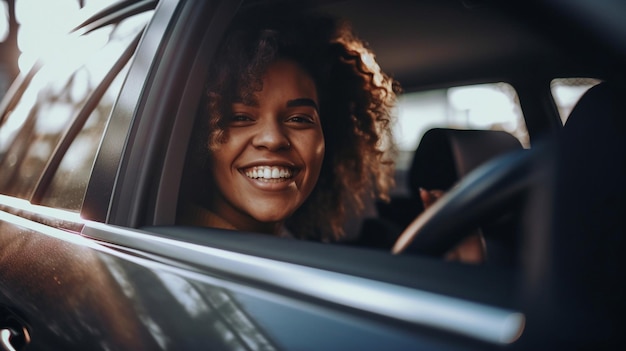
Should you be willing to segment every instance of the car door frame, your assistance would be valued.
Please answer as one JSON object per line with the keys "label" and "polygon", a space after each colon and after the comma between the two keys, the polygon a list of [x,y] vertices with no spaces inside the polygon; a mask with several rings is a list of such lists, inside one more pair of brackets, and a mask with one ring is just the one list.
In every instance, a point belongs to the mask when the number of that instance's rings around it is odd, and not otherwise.
{"label": "car door frame", "polygon": [[239,1],[195,1],[161,0],[141,42],[127,78],[114,109],[94,165],[81,213],[84,218],[100,222],[129,227],[174,223],[179,186],[182,175],[187,145],[200,99],[205,76],[211,53],[215,50],[220,37],[239,6]]}

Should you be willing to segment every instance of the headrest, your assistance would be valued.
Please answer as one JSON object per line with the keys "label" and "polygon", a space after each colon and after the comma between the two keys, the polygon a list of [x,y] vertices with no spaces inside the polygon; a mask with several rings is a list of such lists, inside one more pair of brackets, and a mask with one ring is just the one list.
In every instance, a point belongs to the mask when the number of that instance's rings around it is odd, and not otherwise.
{"label": "headrest", "polygon": [[[536,258],[551,268],[552,275],[540,282],[544,291],[551,291],[553,303],[550,307],[555,315],[563,315],[570,322],[561,332],[581,331],[590,346],[594,342],[609,345],[606,341],[611,339],[611,330],[620,336],[624,326],[624,269],[626,258],[624,252],[626,248],[626,133],[626,121],[623,108],[626,95],[623,86],[607,82],[594,86],[583,95],[568,118],[558,140],[552,195],[550,199],[552,210],[545,211],[547,218],[538,218],[537,222],[546,224],[547,228],[538,231],[550,235],[551,248]],[[576,299],[571,299],[572,291],[576,291]]]}
{"label": "headrest", "polygon": [[419,197],[419,188],[448,190],[461,178],[475,168],[491,158],[510,151],[522,149],[522,145],[516,137],[504,131],[482,130],[463,130],[440,128],[434,128],[425,133],[415,153],[409,173],[409,187],[414,197]]}
{"label": "headrest", "polygon": [[566,135],[575,135],[578,137],[591,134],[589,128],[593,128],[596,131],[614,132],[620,130],[623,132],[624,124],[624,120],[618,112],[619,110],[618,101],[620,101],[617,89],[608,83],[604,82],[597,85],[589,89],[579,100],[570,114],[565,124],[564,129]]}

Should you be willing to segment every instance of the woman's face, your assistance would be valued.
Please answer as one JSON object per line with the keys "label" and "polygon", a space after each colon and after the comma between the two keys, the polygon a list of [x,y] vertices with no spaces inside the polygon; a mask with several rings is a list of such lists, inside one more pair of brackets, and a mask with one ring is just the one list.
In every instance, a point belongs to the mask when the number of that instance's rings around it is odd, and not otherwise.
{"label": "woman's face", "polygon": [[263,78],[263,89],[255,94],[251,101],[233,103],[231,116],[226,116],[226,141],[211,152],[211,162],[216,188],[211,210],[239,229],[244,230],[275,233],[286,218],[299,208],[312,191],[318,179],[324,155],[325,145],[319,113],[319,104],[315,84],[310,75],[291,60],[279,60],[269,66]]}

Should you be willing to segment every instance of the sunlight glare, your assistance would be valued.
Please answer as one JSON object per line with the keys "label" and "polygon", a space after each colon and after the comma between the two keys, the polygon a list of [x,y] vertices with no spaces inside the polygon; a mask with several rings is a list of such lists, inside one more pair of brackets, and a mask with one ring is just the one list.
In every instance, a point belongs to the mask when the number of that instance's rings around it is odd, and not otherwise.
{"label": "sunlight glare", "polygon": [[[21,53],[18,64],[21,71],[29,70],[36,58],[56,47],[58,45],[60,37],[68,32],[76,22],[76,18],[79,8],[79,3],[75,0],[57,0],[53,1],[45,0],[17,0],[15,6],[16,19],[20,25],[20,29],[18,33],[18,47]],[[37,11],[33,11],[36,7]]]}

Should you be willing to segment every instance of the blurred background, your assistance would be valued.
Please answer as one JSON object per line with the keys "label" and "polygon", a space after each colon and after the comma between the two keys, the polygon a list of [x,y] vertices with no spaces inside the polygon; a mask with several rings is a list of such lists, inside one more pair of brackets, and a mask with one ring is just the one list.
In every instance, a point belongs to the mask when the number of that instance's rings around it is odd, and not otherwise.
{"label": "blurred background", "polygon": [[47,51],[57,43],[60,34],[66,33],[88,15],[114,2],[109,0],[0,0],[0,93],[2,97],[12,82],[20,72],[25,72],[31,67],[36,57]]}

